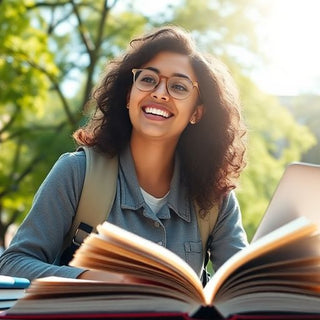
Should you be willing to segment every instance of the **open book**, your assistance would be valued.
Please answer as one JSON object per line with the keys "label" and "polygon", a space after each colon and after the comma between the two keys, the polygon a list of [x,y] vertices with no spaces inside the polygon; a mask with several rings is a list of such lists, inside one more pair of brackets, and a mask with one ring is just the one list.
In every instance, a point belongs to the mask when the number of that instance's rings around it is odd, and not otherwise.
{"label": "open book", "polygon": [[75,313],[106,312],[179,312],[192,316],[202,307],[211,307],[224,317],[234,314],[253,312],[309,312],[320,313],[320,238],[316,225],[303,218],[299,218],[257,240],[249,246],[232,257],[217,271],[204,289],[197,275],[189,265],[179,257],[167,249],[107,222],[97,227],[99,233],[89,235],[76,253],[70,265],[91,269],[125,273],[141,279],[141,283],[109,283],[97,281],[77,280],[51,277],[35,280],[29,289],[26,297],[20,300],[9,310],[8,315],[23,314],[37,314],[67,312]]}

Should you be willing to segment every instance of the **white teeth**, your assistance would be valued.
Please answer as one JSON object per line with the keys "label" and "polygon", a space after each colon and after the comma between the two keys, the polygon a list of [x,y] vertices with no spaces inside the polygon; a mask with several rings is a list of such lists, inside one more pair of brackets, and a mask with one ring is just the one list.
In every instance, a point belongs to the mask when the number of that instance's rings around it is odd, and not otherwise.
{"label": "white teeth", "polygon": [[167,112],[166,111],[155,108],[150,107],[146,107],[145,110],[146,113],[150,114],[157,115],[161,116],[165,118],[169,118],[170,114]]}

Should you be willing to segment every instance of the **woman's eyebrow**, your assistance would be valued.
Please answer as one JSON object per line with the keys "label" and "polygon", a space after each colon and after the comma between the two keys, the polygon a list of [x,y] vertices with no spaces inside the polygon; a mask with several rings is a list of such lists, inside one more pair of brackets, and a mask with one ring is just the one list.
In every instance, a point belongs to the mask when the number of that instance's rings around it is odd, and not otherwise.
{"label": "woman's eyebrow", "polygon": [[190,77],[184,74],[179,73],[175,73],[172,75],[179,77],[185,78],[190,80]]}
{"label": "woman's eyebrow", "polygon": [[[190,77],[184,74],[180,73],[173,73],[172,77],[173,76],[185,78],[190,80]],[[144,68],[155,72],[158,74],[160,74],[160,72],[157,68],[151,67],[148,67]]]}
{"label": "woman's eyebrow", "polygon": [[159,74],[160,74],[160,72],[157,68],[151,67],[146,67],[144,68],[155,72]]}

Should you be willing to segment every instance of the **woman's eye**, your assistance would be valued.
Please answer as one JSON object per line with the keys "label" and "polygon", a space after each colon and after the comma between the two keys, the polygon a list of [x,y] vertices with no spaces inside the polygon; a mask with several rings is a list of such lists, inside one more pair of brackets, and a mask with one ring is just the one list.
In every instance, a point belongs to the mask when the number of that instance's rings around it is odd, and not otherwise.
{"label": "woman's eye", "polygon": [[156,83],[156,79],[154,77],[150,76],[144,76],[142,77],[141,77],[140,81],[143,82],[148,83],[152,83],[152,84]]}
{"label": "woman's eye", "polygon": [[171,85],[171,89],[175,91],[187,91],[185,92],[189,91],[187,87],[182,83],[174,83]]}

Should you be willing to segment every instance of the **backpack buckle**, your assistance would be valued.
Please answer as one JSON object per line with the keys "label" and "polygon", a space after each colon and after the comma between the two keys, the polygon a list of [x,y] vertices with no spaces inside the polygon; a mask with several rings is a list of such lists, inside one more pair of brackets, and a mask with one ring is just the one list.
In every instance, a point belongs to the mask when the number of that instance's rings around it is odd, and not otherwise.
{"label": "backpack buckle", "polygon": [[83,242],[86,237],[92,232],[93,228],[93,227],[85,223],[81,222],[80,223],[78,227],[72,240],[72,243],[77,246],[79,247]]}

